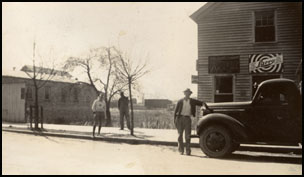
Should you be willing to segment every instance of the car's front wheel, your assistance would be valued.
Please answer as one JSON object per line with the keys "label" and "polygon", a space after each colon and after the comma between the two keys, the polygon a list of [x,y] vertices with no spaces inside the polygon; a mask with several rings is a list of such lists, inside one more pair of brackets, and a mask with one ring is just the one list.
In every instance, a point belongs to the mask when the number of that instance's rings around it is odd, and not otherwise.
{"label": "car's front wheel", "polygon": [[233,146],[232,137],[230,132],[225,127],[221,126],[208,126],[200,135],[200,146],[202,150],[207,156],[216,158],[220,158],[225,156],[231,153]]}

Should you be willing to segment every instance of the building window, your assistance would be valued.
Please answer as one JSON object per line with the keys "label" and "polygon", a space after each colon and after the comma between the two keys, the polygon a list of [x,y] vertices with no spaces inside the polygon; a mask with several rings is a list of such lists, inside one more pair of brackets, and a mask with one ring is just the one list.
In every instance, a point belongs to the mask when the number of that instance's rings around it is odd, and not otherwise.
{"label": "building window", "polygon": [[233,76],[215,76],[215,102],[229,102],[233,101]]}
{"label": "building window", "polygon": [[74,102],[78,102],[79,101],[78,98],[78,93],[79,95],[78,90],[76,87],[74,90]]}
{"label": "building window", "polygon": [[46,87],[45,88],[45,100],[50,100],[50,87],[48,86]]}
{"label": "building window", "polygon": [[62,88],[61,91],[61,100],[62,102],[66,102],[67,92],[68,91],[64,88]]}
{"label": "building window", "polygon": [[33,88],[29,87],[27,89],[27,99],[32,99],[33,98],[32,93],[32,89]]}
{"label": "building window", "polygon": [[25,88],[21,88],[21,99],[25,99]]}
{"label": "building window", "polygon": [[275,33],[276,33],[275,26],[275,12],[273,11],[264,11],[260,12],[255,12],[255,42],[272,42],[276,40]]}
{"label": "building window", "polygon": [[208,72],[212,74],[218,74],[235,73],[239,73],[240,71],[240,56],[238,55],[227,55],[225,56],[209,56],[208,61]]}

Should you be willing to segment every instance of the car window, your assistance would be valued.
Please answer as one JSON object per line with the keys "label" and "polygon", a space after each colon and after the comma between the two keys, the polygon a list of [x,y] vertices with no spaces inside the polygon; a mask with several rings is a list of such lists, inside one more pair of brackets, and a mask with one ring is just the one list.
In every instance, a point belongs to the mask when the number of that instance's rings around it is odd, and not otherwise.
{"label": "car window", "polygon": [[293,104],[291,103],[295,101],[295,98],[292,96],[294,95],[288,87],[283,87],[278,85],[274,85],[272,86],[266,87],[262,90],[261,91],[258,97],[258,102],[261,104],[266,105],[288,105]]}
{"label": "car window", "polygon": [[266,105],[283,105],[287,103],[287,101],[286,94],[282,92],[284,91],[280,88],[274,89],[270,87],[265,87],[260,93],[258,97],[259,100],[257,101],[261,104]]}

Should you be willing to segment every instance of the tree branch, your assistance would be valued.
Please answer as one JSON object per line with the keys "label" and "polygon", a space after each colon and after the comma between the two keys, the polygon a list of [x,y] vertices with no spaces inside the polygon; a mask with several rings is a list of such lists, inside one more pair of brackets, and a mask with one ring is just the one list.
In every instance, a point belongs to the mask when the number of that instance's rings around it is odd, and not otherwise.
{"label": "tree branch", "polygon": [[86,70],[90,83],[90,84],[94,89],[97,95],[99,92],[94,83],[91,77],[90,68],[88,65],[86,69],[88,70]]}

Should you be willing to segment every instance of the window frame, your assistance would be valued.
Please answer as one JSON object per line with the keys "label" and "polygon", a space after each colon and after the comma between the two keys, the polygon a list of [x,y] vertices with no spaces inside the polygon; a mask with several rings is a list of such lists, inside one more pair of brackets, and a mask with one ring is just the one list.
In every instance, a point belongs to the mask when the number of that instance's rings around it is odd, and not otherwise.
{"label": "window frame", "polygon": [[[28,100],[32,100],[33,98],[33,88],[31,87],[27,87],[26,93],[26,97]],[[28,91],[31,90],[31,92]],[[30,96],[30,97],[29,98],[29,96]]]}
{"label": "window frame", "polygon": [[[215,102],[215,96],[218,95],[232,95],[232,101],[236,100],[235,99],[235,74],[214,74],[213,77],[213,102]],[[232,92],[230,93],[217,93],[216,90],[216,78],[218,77],[231,77],[232,81]]]}
{"label": "window frame", "polygon": [[[278,42],[278,38],[276,37],[278,37],[277,33],[278,35],[277,22],[277,9],[264,9],[262,10],[258,10],[252,11],[252,27],[253,39],[253,43],[255,44],[272,43],[276,43]],[[273,22],[274,28],[274,41],[256,41],[256,28],[255,30],[256,26],[256,13],[260,13],[258,12],[262,13],[265,12],[263,13],[273,12],[274,16]]]}
{"label": "window frame", "polygon": [[26,96],[26,90],[23,86],[20,91],[20,98],[21,100],[25,100]]}
{"label": "window frame", "polygon": [[61,102],[66,103],[67,101],[67,93],[68,93],[67,89],[63,87],[62,89],[61,87]]}
{"label": "window frame", "polygon": [[79,102],[79,90],[81,89],[75,88],[73,90],[73,101],[75,102]]}
{"label": "window frame", "polygon": [[[51,91],[51,87],[49,86],[45,86],[44,89],[45,90],[44,95],[44,100],[50,100]],[[48,93],[47,95],[47,91],[48,89]],[[48,94],[48,99],[47,97]]]}

